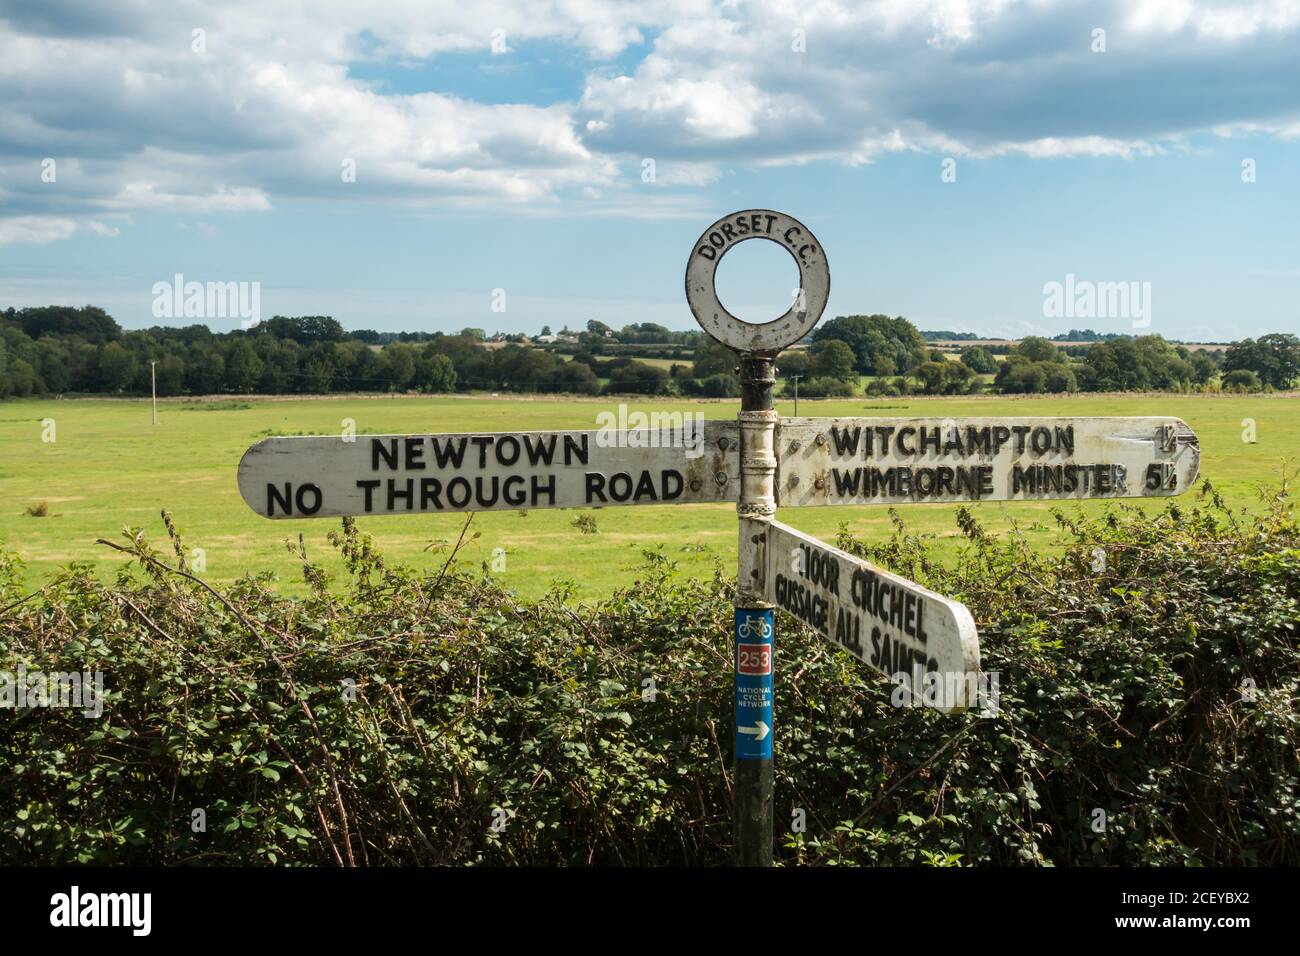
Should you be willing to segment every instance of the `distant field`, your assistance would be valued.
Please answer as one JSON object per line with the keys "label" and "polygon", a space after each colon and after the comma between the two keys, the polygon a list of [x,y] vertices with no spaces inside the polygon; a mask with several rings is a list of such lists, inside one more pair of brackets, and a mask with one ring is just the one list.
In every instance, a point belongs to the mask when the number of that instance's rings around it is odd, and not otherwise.
{"label": "distant field", "polygon": [[[123,562],[121,557],[93,543],[97,537],[116,537],[124,525],[139,526],[166,543],[158,511],[170,509],[190,546],[206,550],[206,579],[226,583],[252,570],[275,570],[285,590],[302,591],[300,570],[282,542],[302,532],[310,556],[341,572],[325,537],[335,518],[270,523],[247,508],[236,491],[236,467],[245,448],[268,434],[338,434],[343,418],[354,418],[360,432],[423,432],[596,427],[596,414],[611,407],[610,399],[449,397],[431,398],[365,396],[296,400],[161,401],[158,428],[151,427],[147,400],[12,401],[0,404],[0,546],[21,554],[35,587],[72,561],[92,561],[106,574]],[[694,505],[575,511],[496,512],[478,515],[471,526],[482,535],[463,553],[471,562],[486,561],[498,546],[507,550],[506,570],[497,576],[524,594],[537,595],[556,579],[571,580],[582,597],[599,596],[634,580],[641,549],[661,547],[687,573],[708,574],[716,562],[734,569],[736,521],[732,505]],[[1177,415],[1201,436],[1202,470],[1235,504],[1254,504],[1257,487],[1276,484],[1283,461],[1300,452],[1300,398],[1151,395],[1054,398],[981,397],[800,400],[803,415]],[[425,545],[457,536],[464,518],[450,516],[361,518],[358,523],[392,559],[424,566],[441,564]],[[890,520],[884,507],[786,509],[784,519],[807,532],[831,537],[842,522],[864,536],[886,534]],[[1015,518],[1033,541],[1050,541],[1049,503],[973,505],[986,527],[1003,532]],[[913,530],[935,535],[946,554],[958,547],[952,505],[916,505],[899,509]],[[642,410],[702,410],[709,418],[735,418],[736,401],[634,402]],[[583,534],[572,524],[580,512],[594,515],[598,533]],[[1243,419],[1254,419],[1258,443],[1242,442]],[[43,443],[41,420],[55,420],[56,442]],[[48,503],[47,517],[28,516],[27,508],[38,502]],[[781,399],[778,410],[790,415],[793,403]],[[1089,502],[1084,509],[1095,513],[1107,505]]]}
{"label": "distant field", "polygon": [[[936,339],[927,341],[928,346],[935,348],[958,351],[969,346],[1012,346],[1018,344],[1019,340],[1001,339]],[[1226,351],[1229,347],[1229,343],[1177,343],[1182,345],[1190,351]],[[1097,343],[1091,340],[1051,340],[1059,347],[1067,347],[1090,346]]]}
{"label": "distant field", "polygon": [[667,371],[674,365],[681,365],[689,369],[692,365],[692,359],[686,359],[645,358],[635,357],[638,362],[655,367],[661,368]]}

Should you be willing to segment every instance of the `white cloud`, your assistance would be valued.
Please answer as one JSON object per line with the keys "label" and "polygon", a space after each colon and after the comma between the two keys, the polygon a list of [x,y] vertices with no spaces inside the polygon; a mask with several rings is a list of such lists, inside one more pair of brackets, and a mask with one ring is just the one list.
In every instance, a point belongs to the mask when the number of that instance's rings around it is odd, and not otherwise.
{"label": "white cloud", "polygon": [[978,158],[1017,154],[1037,158],[1105,157],[1130,159],[1136,156],[1150,156],[1164,151],[1163,147],[1140,141],[1127,141],[1097,136],[1076,137],[1048,137],[1024,142],[1000,144],[994,148],[976,153]]}
{"label": "white cloud", "polygon": [[250,187],[229,188],[219,184],[212,192],[202,195],[186,195],[167,191],[155,183],[134,181],[125,183],[114,197],[104,202],[105,207],[133,210],[165,209],[171,211],[204,213],[253,211],[270,209],[271,205],[263,190]]}
{"label": "white cloud", "polygon": [[1194,3],[1189,0],[1134,0],[1128,11],[1127,24],[1135,31],[1169,34],[1190,29],[1196,36],[1212,40],[1234,41],[1252,37],[1262,33],[1291,31],[1300,26],[1300,4],[1294,0],[1252,0],[1248,2]]}
{"label": "white cloud", "polygon": [[[1221,126],[1226,115],[1236,122],[1283,116],[1282,125],[1300,120],[1300,89],[1293,80],[1300,3],[1089,3],[1043,0],[889,0],[877,3],[815,2],[799,6],[775,0],[717,9],[699,23],[670,28],[657,40],[653,53],[625,75],[597,75],[589,82],[579,105],[593,147],[608,150],[646,150],[651,142],[667,144],[661,152],[701,160],[770,163],[833,159],[862,164],[884,151],[923,150],[978,157],[1152,156],[1177,145],[1181,137]],[[1107,53],[1092,52],[1092,30],[1102,24],[1108,31]],[[792,27],[801,31],[802,46],[791,43]]]}
{"label": "white cloud", "polygon": [[[668,190],[706,187],[728,167],[823,161],[867,164],[885,152],[916,151],[971,157],[1146,157],[1186,146],[1185,137],[1203,131],[1295,138],[1300,130],[1300,90],[1294,82],[1300,1],[1012,0],[668,0],[653,4],[607,0],[492,0],[431,6],[418,0],[365,4],[342,0],[286,5],[254,0],[176,4],[130,0],[108,6],[49,0],[38,6],[0,0],[0,214],[5,242],[51,242],[100,217],[154,209],[189,215],[261,211],[291,197],[463,208],[508,207],[593,214],[599,206],[661,216]],[[490,56],[494,35],[512,52],[495,59],[516,63],[561,49],[585,59],[583,88],[558,92],[550,105],[477,102],[447,90],[397,94],[355,75],[359,66],[419,65],[457,51]],[[642,156],[657,159],[659,192],[649,199],[636,169]],[[59,159],[59,181],[45,185],[31,172],[44,155]],[[1108,29],[1108,53],[1090,52],[1091,29]],[[618,68],[609,61],[641,43],[649,52]],[[206,52],[191,49],[193,28],[205,29]],[[355,183],[339,175],[349,159],[355,166]]]}
{"label": "white cloud", "polygon": [[16,216],[7,218],[0,218],[0,245],[19,244],[44,244],[70,238],[78,231],[77,221],[68,217],[28,216]]}

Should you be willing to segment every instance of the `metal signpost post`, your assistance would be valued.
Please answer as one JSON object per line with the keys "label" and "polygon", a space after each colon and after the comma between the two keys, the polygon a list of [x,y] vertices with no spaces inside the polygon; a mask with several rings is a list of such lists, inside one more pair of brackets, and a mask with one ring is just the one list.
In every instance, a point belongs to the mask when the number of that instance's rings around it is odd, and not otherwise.
{"label": "metal signpost post", "polygon": [[[773,855],[774,680],[777,650],[774,611],[778,607],[894,682],[896,701],[954,711],[978,705],[983,691],[977,628],[967,607],[774,520],[778,506],[1155,497],[1181,494],[1195,481],[1199,463],[1198,439],[1182,421],[1172,418],[791,418],[781,422],[773,406],[777,354],[810,334],[828,303],[830,280],[825,252],[808,227],[780,212],[753,208],[717,220],[692,248],[686,271],[687,302],[704,331],[736,352],[743,396],[737,422],[697,421],[679,415],[665,427],[560,431],[406,435],[273,437],[250,447],[238,466],[239,491],[251,508],[269,519],[468,511],[736,502],[738,515],[738,556],[733,645],[735,699],[734,792],[737,859],[741,865],[770,866]],[[719,260],[734,246],[753,237],[771,240],[789,251],[800,271],[800,289],[791,308],[770,323],[751,324],[734,317],[719,302],[713,280]]]}
{"label": "metal signpost post", "polygon": [[[735,609],[734,661],[735,715],[734,814],[738,864],[750,866],[770,865],[773,854],[773,719],[775,655],[775,617],[767,592],[769,524],[776,511],[776,413],[774,409],[775,356],[807,335],[820,317],[829,298],[830,276],[825,252],[807,227],[783,213],[753,208],[724,217],[707,228],[690,252],[685,279],[687,301],[701,328],[737,353],[741,386],[741,486],[738,504],[738,564]],[[797,264],[801,281],[793,303],[784,314],[762,326],[744,322],[727,311],[718,298],[715,284],[716,268],[724,255],[741,242],[760,237],[786,248]]]}

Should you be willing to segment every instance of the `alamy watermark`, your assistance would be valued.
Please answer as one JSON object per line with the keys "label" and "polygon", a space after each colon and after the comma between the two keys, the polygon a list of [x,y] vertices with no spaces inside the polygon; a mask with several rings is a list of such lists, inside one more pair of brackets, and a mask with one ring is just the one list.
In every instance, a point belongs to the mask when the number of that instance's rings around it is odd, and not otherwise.
{"label": "alamy watermark", "polygon": [[1089,280],[1077,280],[1074,274],[1066,274],[1064,283],[1055,281],[1046,283],[1042,289],[1044,297],[1043,314],[1045,318],[1094,319],[1118,319],[1131,320],[1133,328],[1148,328],[1152,320],[1152,298],[1151,281],[1096,282]]}
{"label": "alamy watermark", "polygon": [[50,925],[57,928],[98,927],[117,927],[130,928],[133,936],[150,936],[152,895],[147,892],[100,893],[83,892],[74,884],[67,893],[56,893],[50,897],[51,912],[49,919]]}
{"label": "alamy watermark", "polygon": [[154,283],[151,290],[153,296],[152,315],[159,319],[193,318],[200,319],[242,319],[245,329],[261,321],[260,296],[260,282],[214,282],[186,281],[183,273],[176,273],[171,282],[161,281]]}
{"label": "alamy watermark", "polygon": [[912,673],[901,671],[891,675],[890,680],[895,685],[891,695],[891,703],[896,707],[933,707],[945,710],[965,708],[978,708],[981,717],[993,717],[1000,713],[1000,672],[967,672],[945,673],[934,671],[924,671],[918,667]]}
{"label": "alamy watermark", "polygon": [[85,718],[98,718],[103,714],[104,696],[104,676],[102,671],[84,672],[61,672],[29,671],[20,663],[16,671],[0,671],[0,709],[23,710],[37,708],[57,708],[80,709]]}
{"label": "alamy watermark", "polygon": [[617,412],[603,411],[596,415],[597,426],[596,443],[598,447],[667,448],[683,448],[687,459],[700,458],[704,452],[705,417],[703,413],[629,411],[629,405],[620,402]]}

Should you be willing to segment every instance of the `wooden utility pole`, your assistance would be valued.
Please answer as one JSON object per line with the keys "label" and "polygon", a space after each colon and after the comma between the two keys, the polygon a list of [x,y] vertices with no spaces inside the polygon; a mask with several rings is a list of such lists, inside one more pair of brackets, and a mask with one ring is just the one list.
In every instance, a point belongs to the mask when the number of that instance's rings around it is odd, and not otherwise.
{"label": "wooden utility pole", "polygon": [[156,391],[156,363],[155,359],[150,361],[151,369],[151,395],[152,417],[152,423],[155,427],[158,423],[157,416]]}

